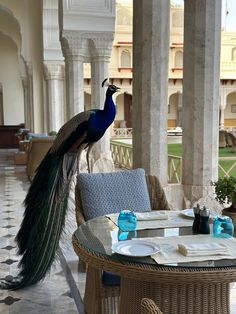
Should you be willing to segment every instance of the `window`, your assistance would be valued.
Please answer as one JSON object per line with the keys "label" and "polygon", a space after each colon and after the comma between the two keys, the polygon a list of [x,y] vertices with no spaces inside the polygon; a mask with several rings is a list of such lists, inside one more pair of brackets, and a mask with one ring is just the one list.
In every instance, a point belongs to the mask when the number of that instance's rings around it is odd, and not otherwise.
{"label": "window", "polygon": [[174,12],[172,16],[172,26],[175,27],[183,27],[183,12],[177,11],[178,12]]}
{"label": "window", "polygon": [[120,25],[132,25],[132,14],[128,9],[124,8],[119,8],[117,11],[117,24]]}
{"label": "window", "polygon": [[183,52],[181,51],[177,51],[175,55],[175,68],[183,68]]}
{"label": "window", "polygon": [[121,67],[131,67],[131,54],[129,50],[127,49],[123,50],[122,50],[120,59],[120,63]]}
{"label": "window", "polygon": [[232,49],[232,61],[236,61],[236,47]]}

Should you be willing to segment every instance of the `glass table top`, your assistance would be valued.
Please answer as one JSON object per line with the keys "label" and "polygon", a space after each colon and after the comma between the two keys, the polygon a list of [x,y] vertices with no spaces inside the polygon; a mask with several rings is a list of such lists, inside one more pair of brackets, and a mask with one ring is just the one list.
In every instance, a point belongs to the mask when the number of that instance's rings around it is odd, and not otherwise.
{"label": "glass table top", "polygon": [[[81,225],[74,233],[79,245],[93,253],[111,258],[113,260],[140,263],[159,267],[160,264],[158,264],[150,257],[139,257],[127,256],[115,253],[112,249],[112,245],[113,245],[123,238],[127,240],[137,238],[142,238],[145,242],[145,238],[156,237],[171,237],[188,235],[192,235],[192,227],[171,228],[161,229],[142,230],[132,231],[128,233],[124,233],[119,230],[116,224],[106,217],[99,217],[88,221]],[[204,268],[209,267],[236,267],[236,259],[217,260],[213,261],[209,259],[208,261],[182,263],[164,264],[165,266],[172,267]]]}

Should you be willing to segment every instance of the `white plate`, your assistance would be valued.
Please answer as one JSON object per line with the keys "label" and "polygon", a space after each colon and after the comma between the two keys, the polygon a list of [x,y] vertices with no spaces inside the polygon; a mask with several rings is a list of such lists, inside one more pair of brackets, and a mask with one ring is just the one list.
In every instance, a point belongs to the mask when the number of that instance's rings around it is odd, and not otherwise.
{"label": "white plate", "polygon": [[190,218],[194,218],[194,216],[193,209],[191,208],[189,209],[187,209],[181,210],[181,215],[182,213],[185,217],[186,216]]}
{"label": "white plate", "polygon": [[153,243],[145,241],[139,240],[126,240],[128,241],[123,241],[115,243],[112,247],[112,250],[117,253],[120,254],[128,256],[141,257],[148,256],[154,254],[160,250],[160,249],[156,247]]}

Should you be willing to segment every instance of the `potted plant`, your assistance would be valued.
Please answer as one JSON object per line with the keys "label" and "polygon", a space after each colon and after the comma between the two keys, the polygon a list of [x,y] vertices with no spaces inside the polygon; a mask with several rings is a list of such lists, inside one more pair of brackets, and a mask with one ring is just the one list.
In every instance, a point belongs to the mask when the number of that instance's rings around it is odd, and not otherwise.
{"label": "potted plant", "polygon": [[231,217],[234,222],[235,225],[236,223],[236,178],[231,176],[227,177],[219,178],[218,181],[212,182],[212,184],[215,188],[215,192],[216,196],[215,199],[222,205],[226,205],[227,207],[226,203],[227,204],[231,206],[225,208],[222,210],[222,214]]}

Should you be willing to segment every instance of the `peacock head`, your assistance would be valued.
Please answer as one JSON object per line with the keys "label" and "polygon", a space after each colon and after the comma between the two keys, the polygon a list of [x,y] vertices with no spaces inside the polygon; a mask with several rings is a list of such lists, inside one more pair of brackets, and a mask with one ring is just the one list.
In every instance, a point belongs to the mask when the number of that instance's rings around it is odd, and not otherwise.
{"label": "peacock head", "polygon": [[111,84],[109,84],[109,82],[107,78],[102,82],[102,87],[107,86],[107,90],[106,95],[110,96],[114,94],[116,92],[120,90],[120,88],[115,85]]}

